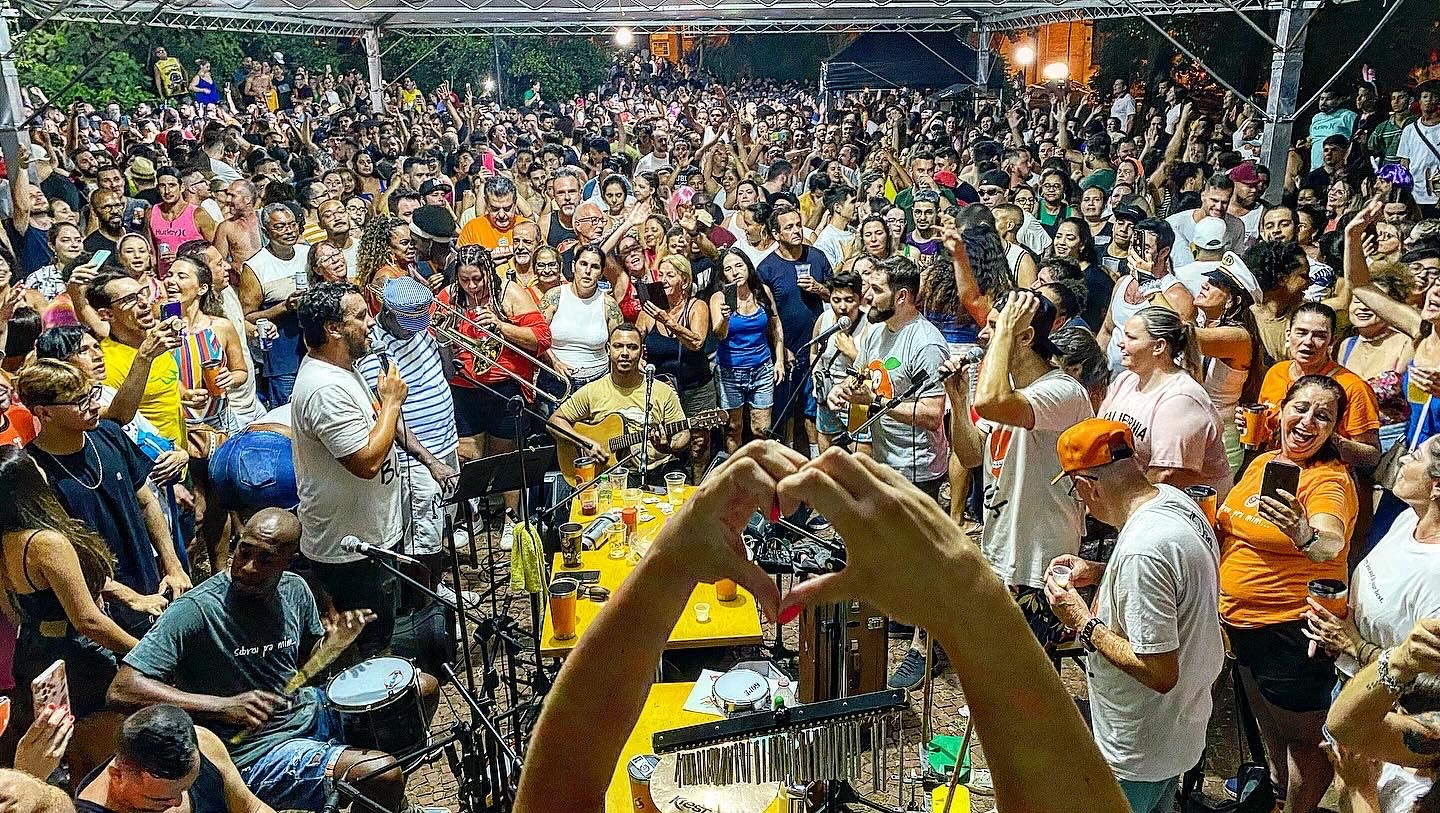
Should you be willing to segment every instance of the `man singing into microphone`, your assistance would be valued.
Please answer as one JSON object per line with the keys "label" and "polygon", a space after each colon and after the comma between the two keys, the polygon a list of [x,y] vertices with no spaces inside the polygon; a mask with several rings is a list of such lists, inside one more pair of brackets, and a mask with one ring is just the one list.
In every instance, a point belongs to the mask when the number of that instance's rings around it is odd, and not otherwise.
{"label": "man singing into microphone", "polygon": [[[582,387],[560,406],[550,421],[561,430],[573,430],[575,423],[593,423],[617,412],[624,417],[628,431],[637,430],[645,422],[646,382],[642,356],[643,342],[634,324],[624,323],[612,329],[607,343],[610,370],[608,374]],[[684,421],[685,416],[676,391],[662,380],[653,380],[650,384],[650,428],[646,482],[660,486],[666,473],[686,471],[685,462],[675,454],[688,446],[691,431],[683,427],[667,435],[663,430],[666,425]],[[594,454],[601,460],[608,460],[609,452],[598,444],[592,444]],[[627,465],[633,472],[640,467],[639,454]],[[624,457],[629,451],[616,451],[616,457]]]}
{"label": "man singing into microphone", "polygon": [[396,365],[382,372],[373,391],[363,382],[354,365],[371,351],[371,331],[375,323],[359,290],[345,283],[325,282],[310,288],[299,301],[299,322],[309,354],[301,361],[292,398],[293,448],[302,528],[301,551],[336,610],[368,609],[377,615],[355,642],[359,659],[369,658],[388,647],[399,602],[396,578],[363,554],[343,551],[340,542],[350,534],[381,549],[395,550],[405,533],[401,468],[395,441],[443,483],[453,471],[430,453],[407,428],[396,429],[409,390]]}

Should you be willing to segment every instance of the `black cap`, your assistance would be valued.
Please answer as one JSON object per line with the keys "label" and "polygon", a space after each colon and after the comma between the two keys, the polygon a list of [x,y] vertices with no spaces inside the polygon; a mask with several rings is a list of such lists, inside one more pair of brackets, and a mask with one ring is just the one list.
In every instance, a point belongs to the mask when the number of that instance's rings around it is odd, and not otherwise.
{"label": "black cap", "polygon": [[1010,177],[1009,173],[1002,170],[991,170],[984,173],[980,176],[978,186],[993,186],[1008,190],[1010,187]]}
{"label": "black cap", "polygon": [[454,239],[457,233],[455,220],[446,207],[435,205],[425,205],[416,209],[412,215],[411,231],[430,239],[446,240]]}
{"label": "black cap", "polygon": [[420,185],[419,193],[422,197],[438,191],[450,192],[452,188],[451,184],[444,180],[433,178],[429,178]]}
{"label": "black cap", "polygon": [[1112,215],[1115,219],[1128,221],[1132,223],[1137,223],[1149,217],[1143,210],[1138,207],[1131,205],[1121,205],[1116,207],[1112,211]]}

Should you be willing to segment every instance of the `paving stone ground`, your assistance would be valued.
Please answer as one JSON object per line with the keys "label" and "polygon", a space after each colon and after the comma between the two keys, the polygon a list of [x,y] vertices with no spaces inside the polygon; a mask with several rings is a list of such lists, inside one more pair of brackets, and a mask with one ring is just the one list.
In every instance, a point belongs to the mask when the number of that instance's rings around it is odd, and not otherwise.
{"label": "paving stone ground", "polygon": [[[1223,777],[1233,775],[1238,756],[1232,697],[1228,681],[1223,678],[1215,689],[1216,710],[1208,734],[1209,744],[1206,789],[1213,797],[1221,794]],[[457,782],[444,759],[415,770],[410,776],[408,788],[412,801],[459,810]],[[932,721],[934,733],[959,735],[963,732],[965,699],[958,680],[952,672],[946,671],[934,680]],[[457,719],[468,718],[468,713],[453,687],[446,687],[433,731],[445,731]],[[525,597],[511,595],[507,587],[502,587],[499,596],[501,611],[510,613],[526,630],[530,628],[530,608]],[[1084,675],[1073,662],[1067,660],[1062,671],[1063,682],[1084,711],[1086,695]],[[911,694],[911,710],[906,716],[906,735],[909,742],[917,742],[921,724],[922,694],[917,690]],[[480,568],[461,567],[466,589],[483,591],[488,585],[482,561]],[[909,641],[891,640],[889,654],[892,668],[903,657]],[[972,811],[986,813],[995,809],[991,797],[972,796]],[[722,667],[738,659],[760,654],[757,649],[723,656]],[[985,767],[984,743],[979,743],[972,752],[975,767]],[[892,784],[875,800],[893,804],[896,787]],[[786,629],[786,645],[795,648],[796,624]],[[497,554],[500,574],[508,573],[504,554]],[[908,762],[911,769],[918,765],[918,755],[912,748]],[[773,640],[774,628],[766,624],[766,640]],[[867,780],[857,784],[868,795],[870,784]],[[501,696],[501,707],[508,707],[508,698]],[[488,616],[490,609],[488,602],[481,612]]]}

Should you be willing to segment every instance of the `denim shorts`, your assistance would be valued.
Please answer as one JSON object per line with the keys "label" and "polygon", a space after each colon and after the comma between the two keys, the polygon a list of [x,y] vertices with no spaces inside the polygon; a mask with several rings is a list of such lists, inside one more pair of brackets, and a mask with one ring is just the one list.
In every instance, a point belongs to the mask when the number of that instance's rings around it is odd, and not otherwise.
{"label": "denim shorts", "polygon": [[775,390],[774,381],[774,363],[768,361],[757,366],[739,367],[716,366],[716,370],[719,393],[719,408],[727,410],[735,409],[747,405],[754,409],[768,409],[773,407]]}
{"label": "denim shorts", "polygon": [[313,727],[307,737],[287,740],[268,750],[253,763],[239,772],[246,785],[260,800],[276,810],[301,810],[318,811],[322,809],[335,763],[347,746],[343,744],[343,728],[338,714],[326,704],[320,691],[312,687],[303,690],[306,701],[320,703]]}
{"label": "denim shorts", "polygon": [[209,466],[212,491],[220,508],[231,510],[257,510],[270,507],[292,510],[299,502],[290,439],[276,432],[264,431],[247,431],[235,434],[212,453]]}
{"label": "denim shorts", "polygon": [[[816,416],[816,427],[818,432],[827,435],[838,435],[846,430],[848,419],[848,413],[836,413],[823,403],[817,403]],[[853,438],[857,443],[871,443],[871,432],[867,430]]]}

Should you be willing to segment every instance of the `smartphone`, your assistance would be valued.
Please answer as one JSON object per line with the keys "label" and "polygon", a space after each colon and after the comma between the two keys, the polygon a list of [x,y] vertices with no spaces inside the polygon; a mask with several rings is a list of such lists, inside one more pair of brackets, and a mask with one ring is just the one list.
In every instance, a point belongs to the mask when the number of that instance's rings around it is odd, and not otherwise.
{"label": "smartphone", "polygon": [[597,584],[600,576],[599,570],[583,570],[565,574],[567,578],[575,579],[579,584]]}
{"label": "smartphone", "polygon": [[738,310],[738,284],[728,284],[723,287],[724,301],[733,314]]}
{"label": "smartphone", "polygon": [[70,709],[70,702],[65,662],[57,659],[54,663],[31,682],[34,718],[39,719],[48,706],[53,705],[64,710],[68,713]]}
{"label": "smartphone", "polygon": [[107,249],[101,249],[93,254],[87,264],[92,264],[98,267],[103,266],[111,256],[112,252]]}
{"label": "smartphone", "polygon": [[667,301],[667,296],[663,282],[657,281],[646,283],[647,300],[663,306]]}
{"label": "smartphone", "polygon": [[495,172],[495,163],[493,154],[487,150],[482,156],[482,165],[487,172],[493,175]]}
{"label": "smartphone", "polygon": [[1283,503],[1287,501],[1277,493],[1282,489],[1293,496],[1297,493],[1300,473],[1300,467],[1275,460],[1271,460],[1265,466],[1262,479],[1261,496],[1268,496]]}
{"label": "smartphone", "polygon": [[167,321],[173,318],[183,318],[183,312],[181,303],[177,301],[167,301],[162,308],[163,319]]}

